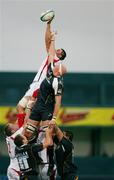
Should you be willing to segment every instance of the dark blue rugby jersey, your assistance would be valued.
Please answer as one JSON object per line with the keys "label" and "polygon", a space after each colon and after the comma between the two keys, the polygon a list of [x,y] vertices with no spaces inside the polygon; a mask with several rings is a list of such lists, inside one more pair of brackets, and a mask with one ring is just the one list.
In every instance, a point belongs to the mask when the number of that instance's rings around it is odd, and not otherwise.
{"label": "dark blue rugby jersey", "polygon": [[43,81],[40,86],[40,88],[37,101],[35,105],[35,109],[42,109],[46,108],[48,109],[52,108],[52,109],[54,108],[55,100],[55,96],[62,95],[63,91],[63,77],[61,76],[55,77],[53,74],[54,63],[50,63],[48,67],[47,75],[45,79]]}
{"label": "dark blue rugby jersey", "polygon": [[20,147],[16,147],[15,151],[17,160],[18,160],[19,167],[21,172],[24,173],[28,173],[34,171],[38,172],[37,171],[38,159],[40,160],[39,156],[38,158],[38,152],[42,150],[43,150],[43,146],[42,144],[38,144],[34,143],[36,144],[31,144],[23,145]]}

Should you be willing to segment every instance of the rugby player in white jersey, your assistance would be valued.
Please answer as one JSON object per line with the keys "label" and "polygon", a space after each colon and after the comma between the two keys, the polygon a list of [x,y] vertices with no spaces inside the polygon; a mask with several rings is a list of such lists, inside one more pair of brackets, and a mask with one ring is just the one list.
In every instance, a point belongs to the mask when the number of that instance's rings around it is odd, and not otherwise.
{"label": "rugby player in white jersey", "polygon": [[8,152],[10,159],[10,163],[7,170],[7,174],[8,180],[17,180],[21,179],[19,178],[20,176],[20,172],[17,160],[15,156],[15,147],[14,140],[17,135],[22,133],[23,129],[23,128],[22,126],[19,130],[19,128],[16,124],[12,124],[10,123],[6,125],[4,130],[6,137],[6,141]]}
{"label": "rugby player in white jersey", "polygon": [[[19,127],[21,127],[24,121],[25,115],[25,109],[28,105],[28,109],[27,112],[29,115],[29,108],[30,110],[34,103],[35,98],[31,96],[34,96],[35,93],[33,92],[37,92],[38,95],[38,89],[40,88],[41,82],[45,79],[47,71],[48,63],[48,56],[43,62],[33,81],[30,85],[30,86],[28,90],[23,97],[19,102],[17,106],[18,113],[17,117],[18,119]],[[45,36],[45,42],[47,53],[48,53],[51,41],[51,24],[52,20],[50,20],[47,24]],[[60,61],[64,60],[65,56],[66,58],[66,53],[63,49],[59,49],[57,50],[56,51],[54,61],[55,63],[59,63]]]}

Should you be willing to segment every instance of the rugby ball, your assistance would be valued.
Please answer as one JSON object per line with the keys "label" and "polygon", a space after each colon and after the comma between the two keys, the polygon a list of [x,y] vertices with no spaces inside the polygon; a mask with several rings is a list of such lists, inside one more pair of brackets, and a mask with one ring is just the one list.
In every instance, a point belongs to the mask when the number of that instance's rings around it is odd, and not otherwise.
{"label": "rugby ball", "polygon": [[41,14],[40,19],[41,21],[45,22],[50,21],[53,17],[54,19],[55,14],[53,10],[49,10]]}

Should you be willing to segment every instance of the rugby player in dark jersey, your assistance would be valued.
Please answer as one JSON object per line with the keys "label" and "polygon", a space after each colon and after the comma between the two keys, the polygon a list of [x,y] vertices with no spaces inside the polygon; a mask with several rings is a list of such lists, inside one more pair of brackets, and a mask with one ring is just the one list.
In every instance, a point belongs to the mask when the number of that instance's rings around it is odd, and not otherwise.
{"label": "rugby player in dark jersey", "polygon": [[57,146],[55,150],[55,154],[57,167],[57,171],[59,176],[60,176],[60,180],[78,180],[77,173],[77,166],[75,166],[72,162],[72,155],[73,145],[72,143],[73,135],[71,131],[66,131],[62,132],[56,125],[55,128],[55,135],[56,133],[55,139]]}
{"label": "rugby player in dark jersey", "polygon": [[40,176],[40,171],[38,171],[38,165],[41,164],[42,164],[42,159],[38,156],[38,152],[43,150],[43,149],[48,147],[49,146],[53,144],[52,137],[52,130],[48,128],[46,130],[46,136],[43,143],[38,143],[28,144],[28,140],[27,140],[26,136],[22,135],[17,135],[15,138],[14,142],[16,145],[15,154],[16,152],[16,158],[17,158],[20,169],[21,174],[20,179],[21,180],[38,180],[43,179]]}

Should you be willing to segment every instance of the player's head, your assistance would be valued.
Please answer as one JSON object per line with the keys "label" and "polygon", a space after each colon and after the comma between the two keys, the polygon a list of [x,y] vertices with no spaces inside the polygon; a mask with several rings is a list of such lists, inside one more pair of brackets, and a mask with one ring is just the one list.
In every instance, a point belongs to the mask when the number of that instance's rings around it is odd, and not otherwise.
{"label": "player's head", "polygon": [[63,131],[64,136],[70,140],[71,142],[73,139],[73,133],[71,131],[65,130],[67,131]]}
{"label": "player's head", "polygon": [[24,144],[28,144],[28,140],[27,140],[26,136],[19,134],[15,137],[14,141],[15,145],[19,147],[23,145]]}
{"label": "player's head", "polygon": [[67,71],[66,67],[60,63],[60,64],[55,66],[53,70],[54,77],[55,76],[60,76],[64,75]]}
{"label": "player's head", "polygon": [[56,55],[60,60],[64,60],[66,56],[66,54],[65,50],[61,48],[62,49],[57,49],[56,51]]}
{"label": "player's head", "polygon": [[4,129],[5,134],[6,136],[10,136],[16,132],[19,128],[18,125],[9,123],[9,124],[6,125]]}

